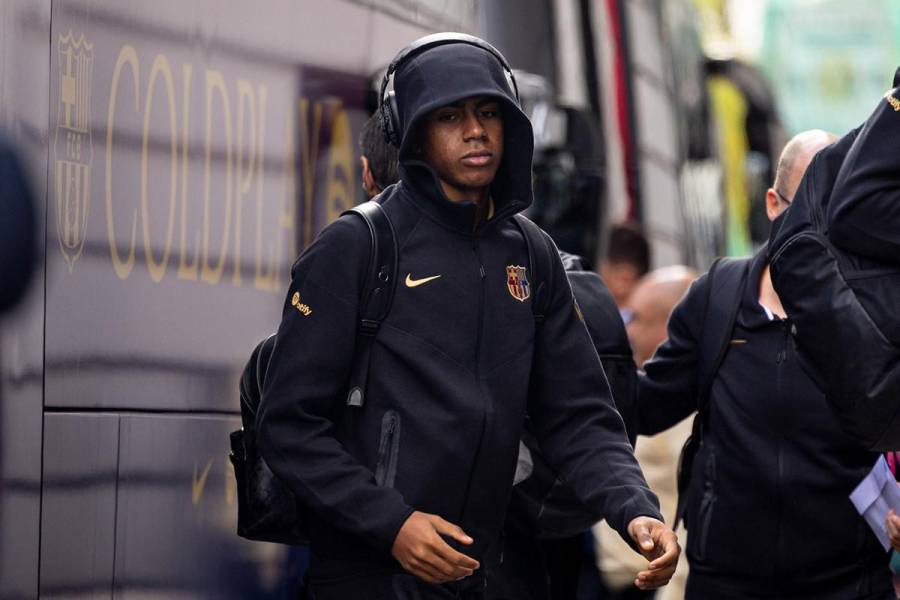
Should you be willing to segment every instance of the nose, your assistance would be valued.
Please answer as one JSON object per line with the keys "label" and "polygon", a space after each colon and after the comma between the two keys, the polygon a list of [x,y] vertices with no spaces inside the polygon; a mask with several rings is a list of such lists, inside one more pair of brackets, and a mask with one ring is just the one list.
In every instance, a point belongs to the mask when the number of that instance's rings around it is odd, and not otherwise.
{"label": "nose", "polygon": [[465,121],[464,136],[465,141],[484,139],[486,136],[486,131],[479,118],[476,110],[467,110],[464,117]]}

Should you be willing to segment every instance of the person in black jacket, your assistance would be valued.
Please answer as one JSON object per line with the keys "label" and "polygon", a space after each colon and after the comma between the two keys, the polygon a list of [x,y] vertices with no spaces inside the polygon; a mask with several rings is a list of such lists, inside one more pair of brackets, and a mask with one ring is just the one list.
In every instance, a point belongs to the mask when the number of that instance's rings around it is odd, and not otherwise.
{"label": "person in black jacket", "polygon": [[814,159],[797,193],[797,200],[772,229],[768,247],[773,283],[798,328],[797,340],[802,354],[846,430],[868,448],[885,452],[900,448],[900,311],[900,278],[900,219],[900,182],[898,162],[900,148],[900,68],[895,72],[893,87],[881,99],[868,119]]}
{"label": "person in black jacket", "polygon": [[[517,105],[498,52],[476,38],[458,36],[417,41],[417,49],[396,62],[390,104],[395,104],[401,180],[377,198],[393,226],[399,252],[399,277],[391,311],[379,329],[373,346],[364,407],[347,406],[343,396],[351,367],[361,286],[369,260],[370,236],[362,221],[348,216],[327,227],[297,261],[265,382],[258,425],[260,450],[270,467],[312,510],[310,584],[316,599],[377,598],[483,598],[489,589],[511,490],[526,409],[548,459],[574,488],[580,500],[611,524],[652,562],[639,578],[645,587],[663,585],[671,575],[679,552],[673,532],[661,522],[657,505],[640,472],[558,259],[539,290],[531,290],[525,241],[511,217],[530,203],[533,134],[529,122]],[[536,292],[550,294],[547,313],[538,330],[530,304]]]}
{"label": "person in black jacket", "polygon": [[[686,497],[687,556],[690,567],[686,598],[787,598],[832,599],[894,598],[885,552],[849,500],[849,494],[870,470],[877,457],[844,432],[824,396],[805,371],[792,337],[792,322],[786,315],[771,283],[764,248],[752,258],[727,351],[712,382],[707,423],[701,447],[694,460]],[[697,409],[700,339],[710,311],[707,306],[722,296],[709,293],[708,273],[692,286],[669,320],[667,341],[661,345],[639,379],[638,428],[640,434],[653,434],[673,425]],[[787,208],[814,153],[834,142],[834,136],[817,130],[795,136],[783,150],[773,186],[767,191],[766,210],[771,221]]]}
{"label": "person in black jacket", "polygon": [[397,182],[399,178],[398,169],[397,150],[385,141],[377,111],[364,124],[359,138],[360,160],[362,187],[367,197],[371,198],[379,194],[387,187]]}
{"label": "person in black jacket", "polygon": [[[593,513],[584,507],[544,461],[540,449],[526,424],[518,460],[511,501],[502,535],[502,562],[497,565],[489,598],[500,600],[516,596],[532,600],[575,598],[581,570],[586,559],[581,535],[594,524]],[[628,335],[613,296],[600,276],[587,269],[581,257],[560,250],[560,256],[575,298],[607,379],[616,408],[623,418],[630,443],[634,446],[633,421],[637,374]],[[359,140],[361,171],[364,191],[370,199],[398,181],[396,149],[386,142],[381,131],[379,113],[375,113],[364,124]]]}

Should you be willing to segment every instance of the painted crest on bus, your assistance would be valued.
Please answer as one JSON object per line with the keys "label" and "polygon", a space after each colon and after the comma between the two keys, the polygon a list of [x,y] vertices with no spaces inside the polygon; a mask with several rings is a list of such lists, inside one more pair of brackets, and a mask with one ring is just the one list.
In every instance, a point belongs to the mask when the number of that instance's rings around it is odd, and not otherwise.
{"label": "painted crest on bus", "polygon": [[530,285],[526,275],[526,268],[522,266],[509,265],[506,267],[507,275],[507,284],[510,294],[518,301],[523,302],[530,297]]}
{"label": "painted crest on bus", "polygon": [[91,165],[93,152],[90,127],[91,90],[93,66],[93,46],[87,42],[83,34],[77,38],[71,31],[60,37],[58,47],[59,94],[58,115],[54,152],[55,156],[55,197],[56,223],[60,247],[71,272],[75,262],[81,254],[84,246],[91,193]]}

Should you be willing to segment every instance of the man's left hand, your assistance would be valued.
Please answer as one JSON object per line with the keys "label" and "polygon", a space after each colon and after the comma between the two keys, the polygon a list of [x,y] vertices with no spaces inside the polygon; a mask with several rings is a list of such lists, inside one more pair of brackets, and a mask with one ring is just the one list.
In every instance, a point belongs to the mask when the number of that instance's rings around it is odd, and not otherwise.
{"label": "man's left hand", "polygon": [[658,588],[667,584],[674,573],[681,550],[675,533],[666,525],[657,519],[648,517],[637,517],[630,522],[627,529],[630,536],[637,544],[642,555],[650,561],[648,569],[639,573],[634,583],[637,588],[644,590],[650,590]]}

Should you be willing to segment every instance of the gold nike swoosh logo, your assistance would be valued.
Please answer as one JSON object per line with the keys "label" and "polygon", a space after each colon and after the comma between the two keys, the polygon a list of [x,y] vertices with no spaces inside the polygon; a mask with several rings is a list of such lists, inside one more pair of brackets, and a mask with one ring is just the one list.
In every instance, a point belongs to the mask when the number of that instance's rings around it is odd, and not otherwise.
{"label": "gold nike swoosh logo", "polygon": [[414,280],[411,278],[411,274],[407,274],[405,281],[405,285],[410,288],[416,287],[437,279],[441,277],[441,275],[437,275]]}

